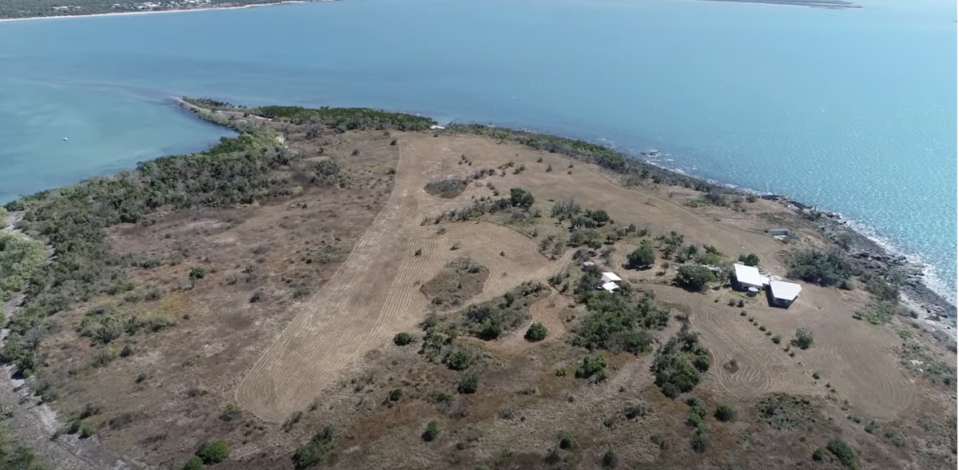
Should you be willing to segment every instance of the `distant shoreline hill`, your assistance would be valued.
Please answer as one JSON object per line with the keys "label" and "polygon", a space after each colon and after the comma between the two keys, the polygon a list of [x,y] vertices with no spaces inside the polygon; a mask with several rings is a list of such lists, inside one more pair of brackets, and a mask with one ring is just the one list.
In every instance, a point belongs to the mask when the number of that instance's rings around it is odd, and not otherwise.
{"label": "distant shoreline hill", "polygon": [[[72,17],[161,13],[246,8],[289,4],[314,3],[333,0],[183,0],[126,2],[117,2],[113,0],[11,0],[0,3],[0,21]],[[862,7],[844,0],[706,0],[713,1],[799,6],[833,9],[850,9]]]}
{"label": "distant shoreline hill", "polygon": [[0,3],[0,21],[92,16],[121,15],[199,11],[205,11],[219,9],[233,9],[318,2],[331,0],[191,0],[124,2],[116,2],[112,0],[13,0]]}

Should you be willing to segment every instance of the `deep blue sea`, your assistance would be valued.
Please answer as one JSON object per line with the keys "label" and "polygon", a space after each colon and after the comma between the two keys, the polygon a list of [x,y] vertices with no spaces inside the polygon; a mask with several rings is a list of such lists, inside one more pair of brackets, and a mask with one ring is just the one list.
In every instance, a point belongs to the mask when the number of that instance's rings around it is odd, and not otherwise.
{"label": "deep blue sea", "polygon": [[247,105],[288,104],[373,107],[429,114],[441,121],[457,120],[526,128],[593,140],[628,152],[661,149],[660,164],[730,184],[787,195],[855,220],[874,236],[932,266],[929,273],[935,286],[955,302],[957,246],[957,93],[956,4],[954,0],[867,0],[858,11],[736,3],[666,0],[349,0],[340,2],[238,10],[0,23],[0,201],[124,168],[157,156],[201,150],[226,132],[191,118],[171,105],[168,97],[184,95],[210,97]]}

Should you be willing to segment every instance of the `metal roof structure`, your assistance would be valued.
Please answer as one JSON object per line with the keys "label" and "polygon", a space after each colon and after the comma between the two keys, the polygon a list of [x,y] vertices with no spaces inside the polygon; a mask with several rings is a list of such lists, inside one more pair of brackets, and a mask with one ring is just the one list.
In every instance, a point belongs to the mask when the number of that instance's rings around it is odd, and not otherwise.
{"label": "metal roof structure", "polygon": [[770,284],[770,290],[774,299],[780,300],[793,301],[797,298],[802,289],[800,285],[794,283],[782,281],[772,281]]}

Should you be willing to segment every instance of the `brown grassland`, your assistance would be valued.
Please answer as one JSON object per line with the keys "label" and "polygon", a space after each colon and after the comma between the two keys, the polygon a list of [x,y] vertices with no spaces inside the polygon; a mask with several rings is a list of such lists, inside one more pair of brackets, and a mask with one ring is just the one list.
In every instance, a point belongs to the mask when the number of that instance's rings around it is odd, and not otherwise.
{"label": "brown grassland", "polygon": [[[298,465],[293,455],[327,425],[337,430],[322,446],[316,468],[464,469],[589,468],[840,469],[844,464],[827,451],[824,461],[813,460],[814,450],[839,437],[851,447],[862,469],[943,469],[956,467],[956,384],[936,385],[914,371],[901,353],[906,344],[921,344],[935,360],[955,365],[956,355],[907,317],[897,316],[887,325],[871,325],[852,316],[871,301],[864,290],[847,291],[804,283],[800,298],[789,310],[769,307],[762,294],[752,299],[721,285],[693,293],[670,284],[680,263],[658,258],[653,270],[627,270],[627,256],[645,240],[674,231],[684,235],[684,244],[712,245],[728,262],[748,253],[758,254],[763,271],[786,277],[786,254],[798,248],[827,246],[813,226],[776,201],[758,200],[723,206],[691,204],[703,194],[691,189],[648,182],[626,187],[618,174],[570,158],[480,136],[441,132],[332,131],[307,137],[308,126],[259,119],[252,122],[282,131],[287,148],[304,159],[338,161],[345,179],[338,184],[311,187],[279,200],[230,208],[171,211],[151,225],[123,224],[109,229],[113,250],[145,261],[131,272],[131,282],[150,297],[139,301],[96,298],[57,315],[52,335],[42,344],[45,381],[58,384],[53,405],[68,422],[92,403],[99,412],[83,418],[103,448],[155,468],[180,468],[202,443],[223,438],[231,447],[229,459],[210,468],[289,469]],[[487,341],[460,332],[443,346],[472,352],[472,362],[463,373],[424,356],[423,322],[487,302],[502,302],[507,292],[530,280],[546,285],[554,274],[580,275],[582,258],[562,242],[570,237],[568,227],[549,214],[554,202],[573,197],[584,209],[606,210],[616,228],[634,224],[649,235],[633,234],[603,245],[592,261],[621,275],[634,292],[652,292],[659,304],[670,307],[672,319],[655,337],[660,345],[681,328],[676,316],[684,316],[709,352],[712,365],[694,391],[670,400],[654,382],[655,351],[637,355],[604,351],[609,378],[596,382],[575,377],[576,368],[591,351],[570,343],[576,327],[589,314],[573,293],[557,284],[530,306],[521,326]],[[106,302],[125,314],[158,320],[155,332],[110,344],[111,360],[79,332],[88,309]],[[485,198],[509,197],[511,187],[528,190],[535,199],[529,216],[506,210],[459,222],[443,216]],[[687,423],[687,398],[698,397],[709,411],[702,422],[711,444],[700,453],[689,445],[697,430]],[[464,178],[469,185],[452,198],[426,192],[428,182]],[[785,244],[763,233],[786,220],[798,238]],[[813,331],[816,342],[807,350],[789,345],[799,327]],[[532,323],[543,323],[549,335],[538,343],[523,338]],[[725,423],[712,416],[718,404],[731,404],[739,415]],[[472,275],[450,270],[450,263],[467,257],[479,266]],[[467,374],[479,379],[475,393],[458,393]],[[416,342],[401,347],[392,340],[397,333],[409,332]],[[764,404],[784,396],[798,399],[772,411]],[[439,306],[432,300],[441,294],[459,300]],[[438,434],[424,439],[428,423],[436,420]],[[198,266],[206,275],[190,277]],[[494,170],[474,179],[479,169]]]}

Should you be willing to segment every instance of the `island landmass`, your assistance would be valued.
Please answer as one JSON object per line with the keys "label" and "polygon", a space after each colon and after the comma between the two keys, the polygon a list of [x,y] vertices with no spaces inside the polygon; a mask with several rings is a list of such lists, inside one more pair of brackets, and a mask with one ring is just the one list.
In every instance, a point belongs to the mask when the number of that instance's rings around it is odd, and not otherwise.
{"label": "island landmass", "polygon": [[[953,468],[956,464],[954,307],[923,287],[920,269],[854,232],[837,216],[779,196],[754,194],[673,172],[606,147],[566,138],[475,124],[441,125],[428,117],[375,110],[274,106],[247,108],[207,99],[177,100],[192,115],[238,132],[204,152],[143,162],[130,170],[21,198],[6,205],[0,219],[0,292],[8,322],[0,359],[16,379],[0,387],[0,399],[19,393],[5,424],[46,430],[50,435],[1,455],[4,463],[99,468],[121,462],[125,468],[518,468],[765,468],[826,465],[832,468]],[[784,303],[774,281],[802,288]],[[759,289],[747,289],[739,273],[756,272]]]}

